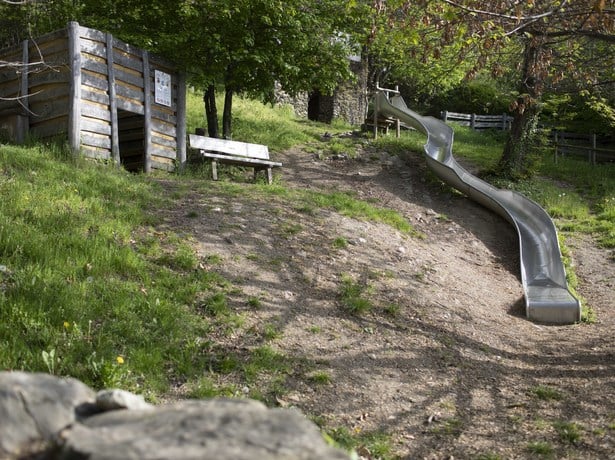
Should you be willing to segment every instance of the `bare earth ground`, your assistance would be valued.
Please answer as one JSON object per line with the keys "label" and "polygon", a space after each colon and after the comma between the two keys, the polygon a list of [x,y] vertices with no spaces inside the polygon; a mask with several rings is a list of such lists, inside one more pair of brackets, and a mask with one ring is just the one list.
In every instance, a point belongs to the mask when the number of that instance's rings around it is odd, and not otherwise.
{"label": "bare earth ground", "polygon": [[[357,435],[383,430],[392,436],[395,452],[402,458],[432,459],[487,458],[564,458],[597,459],[615,458],[615,263],[612,251],[598,248],[589,237],[568,237],[581,294],[594,309],[599,320],[594,324],[555,326],[531,323],[524,316],[524,301],[520,282],[517,237],[512,227],[498,216],[433,180],[419,155],[400,160],[383,152],[365,152],[358,160],[319,160],[312,154],[296,149],[275,156],[285,165],[278,172],[284,186],[328,192],[348,190],[404,215],[425,237],[406,236],[386,225],[359,221],[322,208],[311,214],[284,200],[245,195],[229,198],[206,193],[189,193],[178,200],[174,209],[162,210],[163,226],[190,237],[207,269],[217,271],[239,288],[231,297],[231,308],[244,314],[245,325],[218,340],[235,353],[264,344],[262,329],[273,324],[280,334],[268,343],[283,354],[310,364],[311,374],[298,369],[289,375],[278,404],[296,407],[330,427],[344,426]],[[370,287],[371,311],[355,316],[341,306],[340,291],[344,274]],[[336,238],[348,241],[347,247],[335,247]],[[367,459],[373,456],[365,448],[358,453]],[[173,182],[162,181],[163,187],[174,188]],[[248,301],[258,297],[258,309]]]}

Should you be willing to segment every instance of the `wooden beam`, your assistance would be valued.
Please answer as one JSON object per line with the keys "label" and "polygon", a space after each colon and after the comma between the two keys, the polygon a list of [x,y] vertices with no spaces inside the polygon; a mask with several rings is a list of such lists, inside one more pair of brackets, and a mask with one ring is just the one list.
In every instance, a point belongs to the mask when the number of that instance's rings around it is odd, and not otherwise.
{"label": "wooden beam", "polygon": [[143,87],[144,97],[144,172],[149,173],[151,170],[151,101],[152,97],[151,92],[150,67],[149,62],[149,54],[147,50],[143,50],[142,55],[143,75],[144,83]]}
{"label": "wooden beam", "polygon": [[118,124],[116,91],[115,80],[113,41],[113,37],[110,33],[106,33],[106,49],[107,69],[109,100],[109,106],[111,121],[111,155],[116,165],[119,166],[121,161],[120,157]]}
{"label": "wooden beam", "polygon": [[69,146],[74,153],[80,152],[80,141],[81,131],[80,127],[81,115],[81,58],[79,28],[78,22],[70,22],[68,29],[68,42],[69,64],[72,77],[70,83],[70,93],[68,131]]}
{"label": "wooden beam", "polygon": [[180,169],[183,169],[186,163],[186,134],[187,136],[186,127],[186,80],[185,73],[180,72],[178,76],[177,87],[176,122],[177,159]]}

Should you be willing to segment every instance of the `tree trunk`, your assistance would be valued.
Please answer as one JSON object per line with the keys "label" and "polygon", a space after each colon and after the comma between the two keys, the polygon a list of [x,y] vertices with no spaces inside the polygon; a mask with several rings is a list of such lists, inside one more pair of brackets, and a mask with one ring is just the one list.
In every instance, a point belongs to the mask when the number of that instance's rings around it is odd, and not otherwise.
{"label": "tree trunk", "polygon": [[219,133],[218,126],[218,117],[215,96],[215,85],[209,85],[205,93],[203,98],[205,106],[206,119],[207,123],[208,135],[210,137],[217,138]]}
{"label": "tree trunk", "polygon": [[511,130],[498,166],[499,175],[513,179],[519,179],[531,175],[533,171],[532,153],[537,144],[538,136],[538,122],[541,109],[540,104],[540,98],[543,92],[543,81],[549,65],[541,37],[532,37],[525,42],[524,59],[518,98],[511,105],[513,113],[513,120],[511,126]]}
{"label": "tree trunk", "polygon": [[[538,141],[538,124],[540,111],[539,106],[536,102],[529,102],[522,111],[515,111],[510,133],[504,148],[503,154],[498,164],[499,175],[517,180],[531,175],[532,171],[532,152]],[[517,100],[517,105],[525,102]]]}
{"label": "tree trunk", "polygon": [[226,139],[232,139],[232,107],[233,89],[227,87],[225,93],[224,107],[223,114],[223,137]]}

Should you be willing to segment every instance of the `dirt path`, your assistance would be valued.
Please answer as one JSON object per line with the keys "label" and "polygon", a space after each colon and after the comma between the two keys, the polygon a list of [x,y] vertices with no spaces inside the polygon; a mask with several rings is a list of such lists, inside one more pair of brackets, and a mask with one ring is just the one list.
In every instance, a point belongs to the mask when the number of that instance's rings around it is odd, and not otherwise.
{"label": "dirt path", "polygon": [[[589,237],[568,239],[580,284],[580,293],[596,310],[598,323],[563,326],[538,325],[525,320],[516,233],[503,219],[433,180],[419,156],[402,161],[383,152],[366,152],[359,160],[320,160],[298,149],[275,157],[284,163],[280,176],[286,187],[326,191],[354,191],[362,198],[401,212],[425,237],[406,236],[386,225],[359,221],[328,210],[297,208],[296,204],[254,196],[227,198],[195,193],[185,196],[175,209],[164,211],[164,225],[191,236],[203,261],[223,260],[210,266],[240,289],[230,298],[233,309],[244,313],[245,325],[222,340],[235,350],[263,344],[263,334],[254,333],[272,326],[278,333],[266,343],[302,363],[285,381],[277,403],[298,408],[329,427],[345,426],[354,435],[383,431],[393,436],[395,452],[403,458],[561,458],[606,459],[615,452],[615,263],[612,254],[595,246]],[[361,294],[372,302],[370,311],[355,316],[342,307],[341,287],[346,279],[366,288]],[[359,453],[368,459],[372,455],[366,450]],[[185,218],[189,211],[200,217]]]}

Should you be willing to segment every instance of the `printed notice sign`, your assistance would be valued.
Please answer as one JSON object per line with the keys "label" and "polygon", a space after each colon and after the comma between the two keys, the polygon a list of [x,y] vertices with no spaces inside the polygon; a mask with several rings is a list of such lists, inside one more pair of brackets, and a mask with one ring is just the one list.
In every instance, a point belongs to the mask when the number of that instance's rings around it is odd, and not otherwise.
{"label": "printed notice sign", "polygon": [[171,75],[155,69],[155,102],[158,104],[170,107],[171,105]]}

